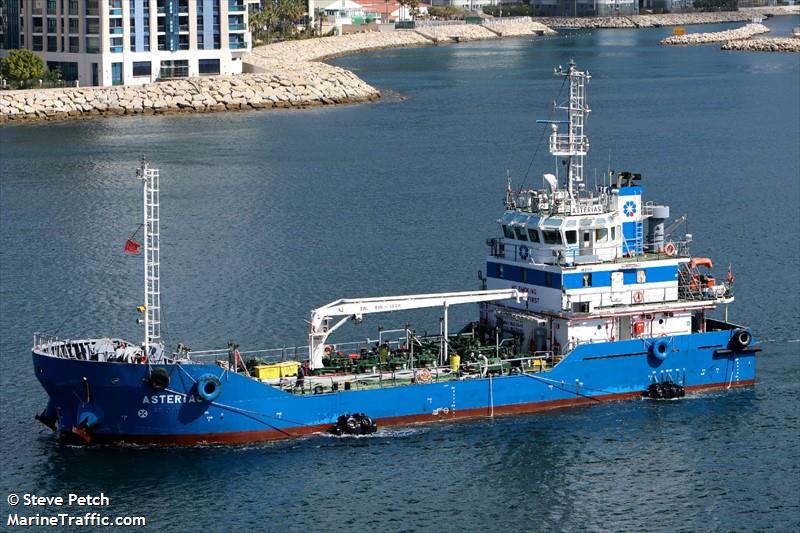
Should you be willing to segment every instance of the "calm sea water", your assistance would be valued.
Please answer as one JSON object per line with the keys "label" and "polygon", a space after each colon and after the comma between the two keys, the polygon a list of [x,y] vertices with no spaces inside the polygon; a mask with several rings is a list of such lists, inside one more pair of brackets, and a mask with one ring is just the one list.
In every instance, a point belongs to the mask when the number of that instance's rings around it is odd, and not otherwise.
{"label": "calm sea water", "polygon": [[[665,48],[657,45],[670,29],[574,33],[556,38],[511,40],[382,52],[336,60],[386,92],[381,103],[300,111],[129,118],[0,127],[0,422],[2,529],[12,508],[5,502],[8,492],[52,495],[104,491],[112,500],[104,515],[146,515],[152,529],[169,531],[276,530],[592,530],[661,531],[798,530],[800,353],[798,267],[800,256],[800,64],[794,55],[721,52],[717,47]],[[383,430],[370,439],[338,439],[322,436],[257,446],[163,449],[65,446],[32,420],[47,401],[32,373],[29,354],[32,331],[43,330],[70,337],[110,334],[138,338],[134,307],[140,303],[140,262],[121,253],[122,244],[138,225],[140,192],[132,173],[143,153],[161,170],[163,291],[166,340],[219,348],[231,339],[251,348],[303,342],[308,311],[335,298],[476,288],[487,236],[495,234],[507,169],[516,183],[536,183],[553,166],[534,119],[545,118],[560,83],[550,72],[572,58],[595,74],[590,86],[590,177],[612,169],[642,172],[648,197],[671,205],[674,217],[688,211],[695,254],[711,256],[723,272],[732,262],[737,298],[729,317],[752,328],[764,343],[756,388],[693,396],[677,403],[634,401],[535,415]],[[436,312],[372,318],[349,332],[360,338],[405,321],[430,331],[438,328]],[[799,17],[769,20],[777,32],[788,33]],[[470,319],[475,309],[461,309],[453,318]]]}

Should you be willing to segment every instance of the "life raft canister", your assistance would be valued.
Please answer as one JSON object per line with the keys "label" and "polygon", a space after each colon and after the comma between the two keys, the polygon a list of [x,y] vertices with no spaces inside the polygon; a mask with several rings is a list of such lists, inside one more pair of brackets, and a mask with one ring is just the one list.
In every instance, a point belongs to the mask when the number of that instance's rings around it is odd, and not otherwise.
{"label": "life raft canister", "polygon": [[220,379],[216,376],[212,374],[205,374],[199,377],[196,384],[197,388],[197,393],[201,399],[210,402],[215,400],[220,394],[222,385]]}

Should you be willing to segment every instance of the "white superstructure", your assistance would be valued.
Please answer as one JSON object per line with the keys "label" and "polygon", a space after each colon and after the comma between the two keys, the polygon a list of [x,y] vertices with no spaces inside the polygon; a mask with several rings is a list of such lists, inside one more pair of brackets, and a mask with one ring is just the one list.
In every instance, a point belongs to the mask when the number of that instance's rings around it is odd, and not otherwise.
{"label": "white superstructure", "polygon": [[589,191],[584,178],[584,158],[588,152],[589,142],[584,130],[589,107],[585,88],[591,76],[571,63],[568,69],[558,68],[555,74],[566,77],[567,101],[556,105],[568,115],[568,121],[544,121],[550,128],[549,149],[565,175],[543,174],[541,188],[513,190],[509,179],[505,213],[498,220],[504,237],[488,239],[490,254],[487,260],[484,288],[491,290],[514,288],[527,293],[528,297],[520,302],[482,304],[482,320],[522,336],[533,350],[551,350],[562,353],[581,343],[626,340],[630,338],[690,334],[702,323],[702,313],[733,300],[729,283],[718,281],[701,270],[711,266],[711,260],[690,258],[688,250],[690,235],[681,240],[671,240],[671,232],[677,224],[665,228],[669,207],[642,201],[641,175],[623,172],[607,183]]}

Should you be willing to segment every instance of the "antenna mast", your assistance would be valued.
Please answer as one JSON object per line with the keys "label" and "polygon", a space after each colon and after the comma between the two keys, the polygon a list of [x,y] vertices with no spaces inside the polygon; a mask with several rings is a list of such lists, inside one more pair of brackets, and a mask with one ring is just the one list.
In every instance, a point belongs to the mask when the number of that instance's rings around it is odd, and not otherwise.
{"label": "antenna mast", "polygon": [[560,65],[555,71],[556,75],[569,77],[569,101],[556,107],[568,111],[569,121],[568,133],[558,133],[558,124],[553,124],[550,140],[550,151],[553,156],[568,157],[568,164],[567,187],[569,196],[573,197],[574,183],[582,189],[584,180],[584,158],[588,151],[589,143],[584,131],[586,117],[590,111],[586,99],[585,85],[591,77],[588,72],[576,70],[574,60],[570,60],[569,68],[565,71]]}
{"label": "antenna mast", "polygon": [[137,177],[143,181],[144,275],[144,294],[145,298],[144,327],[144,341],[143,345],[145,357],[149,359],[151,354],[151,345],[161,345],[160,324],[160,273],[159,252],[160,248],[159,239],[159,169],[150,169],[147,160],[143,157],[141,166],[137,171]]}

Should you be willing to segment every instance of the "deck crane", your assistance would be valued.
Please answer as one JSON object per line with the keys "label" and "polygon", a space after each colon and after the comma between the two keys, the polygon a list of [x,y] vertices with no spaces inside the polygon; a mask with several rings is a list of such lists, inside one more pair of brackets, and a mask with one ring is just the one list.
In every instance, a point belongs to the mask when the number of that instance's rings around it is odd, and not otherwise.
{"label": "deck crane", "polygon": [[[504,300],[514,298],[518,303],[527,297],[527,292],[512,288],[507,289],[409,295],[352,299],[340,299],[313,310],[309,324],[309,366],[311,370],[321,368],[327,338],[337,329],[351,319],[360,320],[364,314],[377,313],[435,307],[443,307],[443,333],[446,340],[448,332],[448,307],[453,305]],[[329,328],[327,319],[335,317],[344,317]]]}

